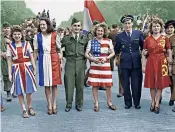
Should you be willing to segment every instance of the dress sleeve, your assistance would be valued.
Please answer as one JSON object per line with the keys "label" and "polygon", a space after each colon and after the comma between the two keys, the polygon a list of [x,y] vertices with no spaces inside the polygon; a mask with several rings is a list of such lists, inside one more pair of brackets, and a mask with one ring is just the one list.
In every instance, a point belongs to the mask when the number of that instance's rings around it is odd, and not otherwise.
{"label": "dress sleeve", "polygon": [[35,35],[34,37],[33,46],[34,44],[34,49],[37,50],[38,48],[37,35]]}
{"label": "dress sleeve", "polygon": [[7,44],[7,48],[6,55],[7,57],[11,57],[12,56],[11,51],[9,45],[10,44]]}
{"label": "dress sleeve", "polygon": [[90,41],[89,39],[88,44],[86,48],[86,50],[89,50],[90,52],[91,48],[91,39]]}
{"label": "dress sleeve", "polygon": [[114,48],[111,38],[110,40],[109,47],[110,49],[114,49]]}
{"label": "dress sleeve", "polygon": [[29,42],[28,43],[27,47],[28,45],[27,50],[28,48],[29,53],[33,53],[32,47],[31,46]]}
{"label": "dress sleeve", "polygon": [[167,36],[165,39],[165,48],[168,49],[166,50],[171,49],[170,41],[169,40]]}

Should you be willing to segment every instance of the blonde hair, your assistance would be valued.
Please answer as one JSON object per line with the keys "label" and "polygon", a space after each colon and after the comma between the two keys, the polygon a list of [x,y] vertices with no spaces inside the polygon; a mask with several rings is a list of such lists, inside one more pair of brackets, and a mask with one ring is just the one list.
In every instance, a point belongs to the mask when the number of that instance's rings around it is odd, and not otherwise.
{"label": "blonde hair", "polygon": [[107,38],[108,34],[108,27],[106,23],[102,22],[103,23],[100,23],[96,25],[95,26],[94,31],[93,29],[93,33],[94,37],[98,36],[96,34],[96,32],[99,27],[102,27],[104,31],[104,33],[103,38]]}
{"label": "blonde hair", "polygon": [[162,33],[164,29],[164,23],[162,19],[156,17],[156,18],[153,19],[149,26],[149,31],[152,35],[153,33],[152,28],[153,24],[159,24],[161,27],[160,33]]}

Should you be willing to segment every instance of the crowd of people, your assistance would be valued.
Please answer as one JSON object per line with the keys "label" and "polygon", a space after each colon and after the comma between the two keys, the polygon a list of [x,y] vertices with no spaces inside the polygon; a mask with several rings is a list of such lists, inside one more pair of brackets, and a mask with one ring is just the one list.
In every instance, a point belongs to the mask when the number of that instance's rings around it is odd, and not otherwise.
{"label": "crowd of people", "polygon": [[[43,13],[38,13],[37,18],[25,20],[25,22],[19,25],[15,25],[11,26],[8,22],[2,25],[1,46],[0,52],[1,56],[1,85],[4,84],[4,89],[7,93],[7,101],[11,101],[14,98],[18,97],[23,113],[23,118],[29,118],[29,116],[35,116],[36,112],[32,106],[32,93],[36,92],[38,84],[35,79],[38,72],[39,76],[39,85],[45,88],[45,94],[47,102],[47,111],[48,115],[57,114],[57,86],[62,84],[62,63],[65,62],[64,71],[64,82],[66,101],[65,111],[68,112],[72,109],[72,105],[74,92],[74,88],[76,88],[75,105],[77,111],[82,111],[83,103],[83,94],[84,86],[88,87],[92,86],[92,91],[94,99],[94,111],[99,112],[98,90],[106,90],[108,108],[111,110],[115,110],[118,108],[112,103],[111,90],[113,83],[112,72],[114,72],[114,62],[118,66],[119,90],[117,97],[124,97],[125,109],[130,109],[134,105],[135,109],[141,109],[141,103],[140,105],[143,77],[143,73],[145,73],[144,88],[150,88],[151,104],[150,111],[158,114],[160,110],[160,105],[162,98],[162,91],[164,88],[171,87],[171,95],[169,103],[170,106],[174,105],[175,97],[175,62],[174,58],[175,52],[175,20],[166,21],[165,25],[161,18],[157,16],[151,17],[147,15],[143,21],[138,17],[136,21],[137,22],[136,31],[133,26],[134,17],[131,15],[125,15],[121,18],[122,28],[115,24],[113,24],[111,29],[103,22],[93,21],[93,25],[92,30],[83,35],[82,28],[82,23],[74,17],[70,26],[71,27],[56,29],[56,23],[50,20],[49,10],[47,13],[43,9]],[[5,110],[3,105],[2,94],[1,97],[1,112]],[[24,95],[26,93],[27,107],[25,106]],[[88,70],[86,64],[88,60],[90,63],[90,67]],[[35,70],[38,64],[38,71]],[[175,107],[172,111],[175,112]]]}

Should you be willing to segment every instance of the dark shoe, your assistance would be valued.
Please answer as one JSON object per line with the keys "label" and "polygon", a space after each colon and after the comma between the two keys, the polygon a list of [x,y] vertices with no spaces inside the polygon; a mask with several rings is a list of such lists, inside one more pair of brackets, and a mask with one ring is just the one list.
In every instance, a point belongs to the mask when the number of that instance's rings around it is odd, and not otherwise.
{"label": "dark shoe", "polygon": [[52,112],[53,114],[57,114],[58,110],[57,108],[53,109],[52,107]]}
{"label": "dark shoe", "polygon": [[82,108],[80,106],[76,106],[76,110],[78,111],[82,111]]}
{"label": "dark shoe", "polygon": [[134,109],[141,109],[141,106],[139,105],[134,107],[136,108]]}
{"label": "dark shoe", "polygon": [[12,97],[10,91],[8,91],[7,94],[7,102],[8,102],[12,101]]}
{"label": "dark shoe", "polygon": [[159,107],[155,107],[155,113],[158,114],[160,110],[160,108]]}
{"label": "dark shoe", "polygon": [[124,94],[121,93],[117,94],[117,97],[122,97],[123,95]]}
{"label": "dark shoe", "polygon": [[71,109],[71,107],[66,107],[65,110],[65,112],[69,112]]}
{"label": "dark shoe", "polygon": [[154,112],[155,110],[155,106],[152,106],[151,104],[150,111],[150,112]]}
{"label": "dark shoe", "polygon": [[173,106],[174,105],[174,101],[172,100],[169,101],[169,106]]}
{"label": "dark shoe", "polygon": [[99,87],[98,90],[102,90],[105,91],[107,90],[103,87]]}
{"label": "dark shoe", "polygon": [[112,105],[109,106],[108,104],[108,108],[112,110],[116,110],[117,109],[116,106]]}
{"label": "dark shoe", "polygon": [[175,112],[175,107],[171,110],[174,112]]}
{"label": "dark shoe", "polygon": [[17,95],[13,94],[12,95],[13,98],[17,98]]}
{"label": "dark shoe", "polygon": [[125,106],[125,109],[129,109],[133,106]]}
{"label": "dark shoe", "polygon": [[6,110],[5,109],[2,105],[0,108],[1,113],[2,112]]}
{"label": "dark shoe", "polygon": [[89,83],[85,83],[84,85],[85,87],[89,87],[91,86],[87,84]]}

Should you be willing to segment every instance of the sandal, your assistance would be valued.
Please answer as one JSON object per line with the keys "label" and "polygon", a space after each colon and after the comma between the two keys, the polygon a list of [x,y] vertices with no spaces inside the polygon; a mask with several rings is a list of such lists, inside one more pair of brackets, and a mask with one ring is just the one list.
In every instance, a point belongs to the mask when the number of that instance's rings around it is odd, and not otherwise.
{"label": "sandal", "polygon": [[51,108],[50,110],[48,106],[47,105],[48,109],[47,114],[50,115],[52,115],[53,112]]}
{"label": "sandal", "polygon": [[32,116],[35,116],[36,114],[32,107],[31,106],[28,110],[28,114]]}
{"label": "sandal", "polygon": [[150,111],[150,112],[154,112],[155,110],[155,106],[152,106],[151,104]]}
{"label": "sandal", "polygon": [[158,114],[159,114],[160,108],[159,107],[155,107],[155,113]]}
{"label": "sandal", "polygon": [[58,111],[57,106],[54,110],[52,107],[52,112],[53,114],[57,114]]}
{"label": "sandal", "polygon": [[99,111],[99,107],[98,106],[94,106],[94,111],[97,112]]}
{"label": "sandal", "polygon": [[29,118],[29,116],[26,110],[23,110],[23,118]]}
{"label": "sandal", "polygon": [[109,109],[114,110],[118,109],[115,107],[117,106],[111,105],[109,106],[108,104],[109,108]]}

